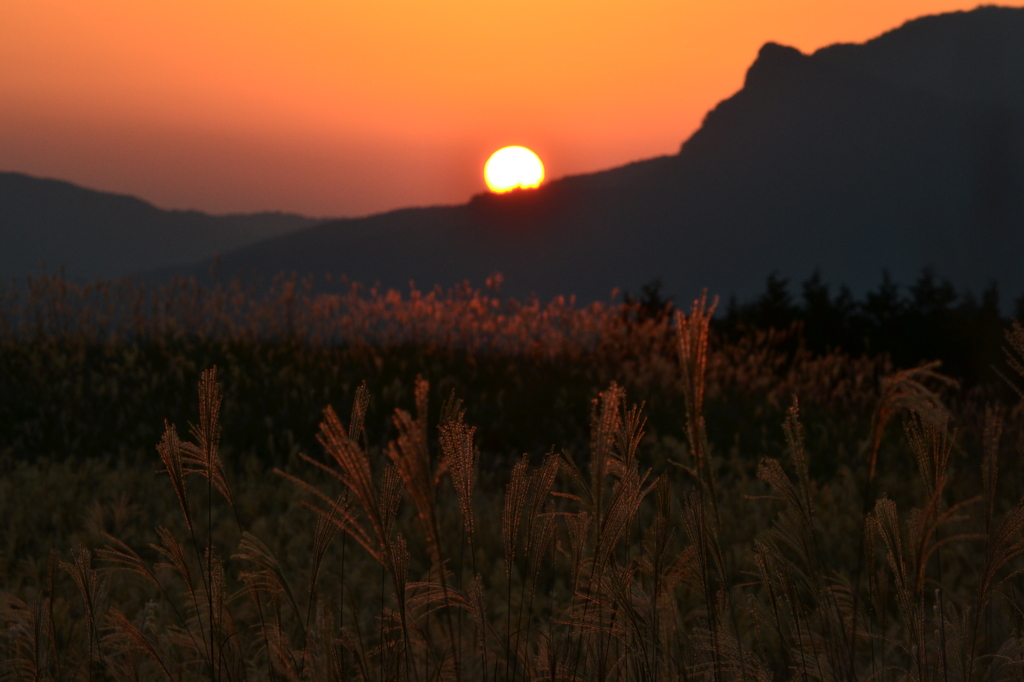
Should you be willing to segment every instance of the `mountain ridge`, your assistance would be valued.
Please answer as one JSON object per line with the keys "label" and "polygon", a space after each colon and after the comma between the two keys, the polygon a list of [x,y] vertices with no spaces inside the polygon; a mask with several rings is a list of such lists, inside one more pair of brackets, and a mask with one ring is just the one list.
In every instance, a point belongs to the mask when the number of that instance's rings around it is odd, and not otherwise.
{"label": "mountain ridge", "polygon": [[[713,292],[747,298],[759,293],[769,272],[798,280],[818,270],[827,282],[848,284],[855,294],[873,287],[887,270],[897,282],[911,283],[926,266],[959,285],[979,292],[995,280],[1010,294],[1024,293],[1024,273],[1016,266],[1024,244],[1024,9],[988,7],[920,18],[861,44],[833,44],[809,54],[774,43],[765,43],[746,75],[743,88],[708,111],[700,128],[675,153],[593,173],[554,179],[536,190],[476,195],[465,204],[401,209],[365,217],[324,221],[220,253],[218,271],[224,278],[253,272],[346,275],[352,280],[404,289],[411,280],[421,288],[446,287],[467,280],[478,285],[496,271],[505,275],[505,293],[520,296],[578,295],[581,300],[605,299],[613,289],[634,291],[659,276],[669,294],[688,297],[706,286]],[[145,276],[155,280],[175,274],[205,275],[215,263],[210,257],[194,266],[155,268]]]}
{"label": "mountain ridge", "polygon": [[193,210],[167,210],[130,195],[91,190],[63,180],[40,178],[18,172],[0,172],[0,241],[5,245],[0,257],[0,274],[7,280],[35,272],[41,263],[64,270],[73,280],[124,276],[164,266],[185,266],[256,240],[275,236],[315,224],[319,220],[282,212],[213,215]]}
{"label": "mountain ridge", "polygon": [[[980,92],[956,90],[981,68],[1011,79],[1024,72],[1024,9],[985,7],[976,10],[916,19],[861,45],[833,45],[809,54],[768,42],[748,71],[743,88],[714,107],[678,153],[591,174],[561,178],[532,191],[503,195],[478,195],[463,206],[404,210],[355,220],[340,220],[221,256],[222,272],[287,270],[344,273],[356,280],[403,288],[413,279],[421,287],[483,281],[492,271],[502,271],[509,294],[547,296],[576,293],[583,299],[604,299],[613,288],[637,291],[643,283],[660,276],[670,294],[689,296],[706,286],[725,295],[754,296],[770,271],[801,279],[820,269],[827,281],[849,284],[856,293],[874,286],[885,269],[907,284],[926,266],[978,292],[995,279],[1014,294],[1024,290],[1013,256],[1024,252],[1024,111],[1013,106],[1016,86],[994,78]],[[907,77],[936,63],[956,64],[957,74],[908,86]],[[951,56],[945,53],[949,33],[957,34],[964,27]],[[1004,41],[992,47],[992,35]]]}

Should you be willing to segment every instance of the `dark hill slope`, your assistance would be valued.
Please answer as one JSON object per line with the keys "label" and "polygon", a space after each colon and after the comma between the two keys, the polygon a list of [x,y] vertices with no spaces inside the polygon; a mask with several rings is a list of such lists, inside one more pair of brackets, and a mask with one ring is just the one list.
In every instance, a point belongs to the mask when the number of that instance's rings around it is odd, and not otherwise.
{"label": "dark hill slope", "polygon": [[335,221],[223,255],[223,273],[249,271],[347,274],[354,279],[404,287],[411,278],[422,288],[467,279],[479,284],[492,271],[504,272],[509,293],[575,293],[586,299],[606,297],[614,286],[633,290],[658,275],[671,293],[689,297],[701,287],[747,297],[759,291],[768,272],[803,278],[819,267],[827,281],[848,283],[857,291],[876,285],[884,267],[899,281],[910,282],[926,264],[963,286],[980,289],[994,279],[1014,294],[1024,291],[1024,155],[1024,10],[982,7],[976,11],[921,18],[864,45],[836,45],[809,56],[775,44],[764,45],[740,92],[717,106],[676,156],[647,160],[596,174],[558,179],[535,191],[503,196],[482,195],[463,206],[403,210],[361,219]]}
{"label": "dark hill slope", "polygon": [[300,216],[278,213],[214,216],[195,211],[166,211],[133,197],[93,191],[66,182],[36,178],[17,173],[0,173],[0,277],[6,280],[35,272],[43,261],[51,270],[64,265],[69,276],[81,279],[119,276],[166,266],[194,263],[224,251],[313,225],[317,221]]}
{"label": "dark hill slope", "polygon": [[957,99],[974,101],[989,106],[1024,107],[1024,49],[1021,45],[1021,10],[995,7],[982,7],[970,12],[959,12],[923,17],[860,45],[838,44],[819,50],[814,56],[823,62],[845,70],[869,75],[901,85]]}

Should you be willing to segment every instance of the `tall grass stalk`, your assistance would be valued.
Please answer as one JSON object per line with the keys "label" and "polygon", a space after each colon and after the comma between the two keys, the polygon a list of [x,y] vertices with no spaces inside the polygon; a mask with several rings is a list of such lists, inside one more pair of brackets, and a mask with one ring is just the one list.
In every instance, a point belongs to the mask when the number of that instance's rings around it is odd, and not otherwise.
{"label": "tall grass stalk", "polygon": [[[575,453],[552,448],[543,459],[480,463],[481,438],[462,400],[448,399],[433,422],[427,381],[420,377],[397,393],[412,404],[395,410],[378,443],[366,433],[371,400],[365,384],[355,390],[347,426],[330,405],[321,414],[318,452],[297,454],[266,483],[222,461],[220,375],[212,368],[198,378],[198,419],[185,442],[168,422],[157,445],[163,495],[175,515],[122,538],[100,523],[99,547],[76,549],[65,562],[49,561],[38,585],[27,580],[0,599],[0,668],[8,679],[295,680],[371,679],[422,682],[463,679],[736,682],[972,681],[1017,679],[1024,664],[1018,585],[1024,566],[1024,498],[1005,492],[1019,481],[1015,467],[1002,465],[1020,409],[986,408],[975,426],[942,402],[954,389],[933,364],[891,374],[879,385],[870,423],[851,440],[846,460],[824,452],[813,407],[795,398],[764,446],[755,470],[742,447],[720,442],[713,425],[712,373],[726,371],[708,348],[713,305],[703,297],[675,318],[675,366],[682,405],[668,469],[664,433],[648,433],[644,406],[631,404],[624,384],[607,383],[592,404],[588,446]],[[302,306],[291,306],[286,327],[291,335],[301,329]],[[1010,351],[1024,355],[1024,332],[1010,330]]]}

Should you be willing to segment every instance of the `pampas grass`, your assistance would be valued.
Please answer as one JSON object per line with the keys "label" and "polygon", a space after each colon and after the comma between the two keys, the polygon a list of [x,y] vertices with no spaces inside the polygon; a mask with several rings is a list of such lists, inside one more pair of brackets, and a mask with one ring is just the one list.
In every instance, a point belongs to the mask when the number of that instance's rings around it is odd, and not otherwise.
{"label": "pampas grass", "polygon": [[[791,390],[777,430],[783,449],[766,453],[754,467],[713,435],[707,412],[725,374],[742,372],[751,355],[712,352],[708,334],[714,306],[703,297],[674,319],[672,372],[679,391],[677,438],[670,457],[653,458],[645,408],[624,384],[609,381],[593,400],[587,445],[574,452],[555,445],[542,457],[525,453],[506,469],[481,465],[479,430],[468,417],[475,396],[451,394],[440,404],[429,381],[413,377],[408,403],[394,410],[387,437],[375,443],[365,426],[373,397],[364,382],[347,399],[347,424],[338,416],[343,405],[323,407],[316,451],[302,452],[276,470],[247,469],[225,458],[222,376],[212,367],[199,376],[196,420],[184,438],[170,422],[154,445],[160,487],[126,470],[106,478],[111,501],[133,484],[161,509],[151,530],[121,510],[109,518],[100,504],[84,543],[68,555],[28,558],[23,581],[6,586],[0,600],[0,673],[10,680],[385,680],[602,681],[811,682],[964,682],[1018,679],[1024,664],[1020,574],[1024,566],[1024,498],[1008,484],[1019,481],[1020,442],[1007,438],[1020,411],[986,405],[973,441],[962,435],[975,428],[945,403],[955,388],[934,364],[884,375],[873,390],[851,392],[851,401],[874,395],[863,430],[838,446],[851,453],[830,476],[818,471],[830,455],[811,446],[825,442]],[[1024,333],[1016,326],[1009,332],[1010,370],[1023,376]],[[777,387],[758,395],[779,402],[785,394]],[[835,393],[813,404],[843,402]],[[75,474],[47,464],[66,480]],[[28,482],[25,468],[11,471]]]}

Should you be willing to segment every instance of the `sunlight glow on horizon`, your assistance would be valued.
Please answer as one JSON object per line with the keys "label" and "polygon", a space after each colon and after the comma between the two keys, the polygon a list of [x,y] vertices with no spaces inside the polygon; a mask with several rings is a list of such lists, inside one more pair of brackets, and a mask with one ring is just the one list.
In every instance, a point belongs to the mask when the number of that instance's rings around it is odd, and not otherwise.
{"label": "sunlight glow on horizon", "polygon": [[485,165],[484,170],[485,182],[490,190],[495,193],[504,193],[517,189],[532,189],[538,187],[544,179],[545,175],[543,163],[535,152],[525,147],[519,146],[507,146],[493,153]]}

